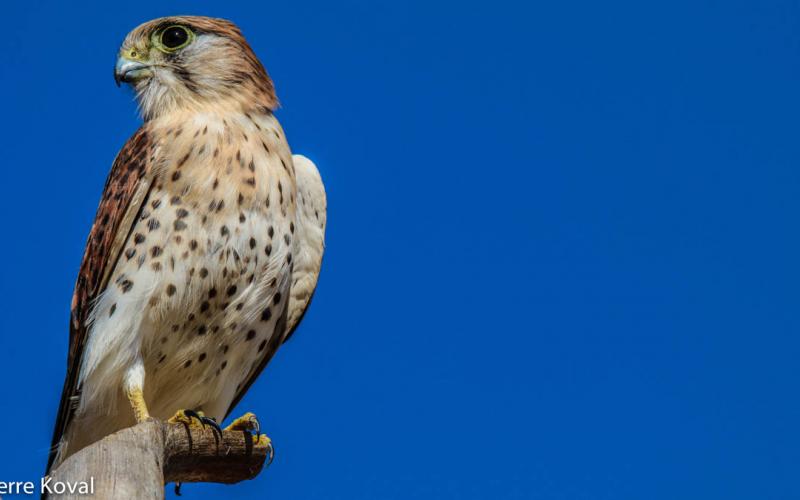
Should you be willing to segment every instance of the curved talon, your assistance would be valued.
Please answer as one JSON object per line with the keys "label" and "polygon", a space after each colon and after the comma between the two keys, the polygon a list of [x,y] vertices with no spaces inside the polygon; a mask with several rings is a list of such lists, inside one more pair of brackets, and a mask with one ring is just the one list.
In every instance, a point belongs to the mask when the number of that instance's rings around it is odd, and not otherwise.
{"label": "curved talon", "polygon": [[260,439],[261,434],[260,427],[260,423],[257,418],[254,414],[250,414],[249,420],[256,435],[256,440]]}
{"label": "curved talon", "polygon": [[271,441],[270,441],[268,445],[268,458],[267,462],[266,467],[269,467],[273,461],[275,455],[275,451]]}
{"label": "curved talon", "polygon": [[211,426],[220,437],[222,434],[222,430],[215,418],[205,416],[203,412],[187,409],[179,410],[173,417],[168,420],[169,423],[182,423],[189,426],[194,425],[194,419],[199,422],[203,429],[207,426]]}
{"label": "curved talon", "polygon": [[181,496],[181,487],[182,483],[181,482],[177,482],[175,483],[174,492],[176,496]]}

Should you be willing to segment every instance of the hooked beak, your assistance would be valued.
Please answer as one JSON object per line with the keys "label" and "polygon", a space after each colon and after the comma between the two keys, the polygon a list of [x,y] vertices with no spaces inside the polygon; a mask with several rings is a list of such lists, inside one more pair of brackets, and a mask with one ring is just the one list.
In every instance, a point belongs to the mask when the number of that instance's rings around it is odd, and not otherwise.
{"label": "hooked beak", "polygon": [[121,55],[117,60],[115,67],[114,75],[115,81],[118,87],[120,86],[120,82],[131,83],[142,77],[147,76],[150,74],[148,65],[147,64],[129,59]]}

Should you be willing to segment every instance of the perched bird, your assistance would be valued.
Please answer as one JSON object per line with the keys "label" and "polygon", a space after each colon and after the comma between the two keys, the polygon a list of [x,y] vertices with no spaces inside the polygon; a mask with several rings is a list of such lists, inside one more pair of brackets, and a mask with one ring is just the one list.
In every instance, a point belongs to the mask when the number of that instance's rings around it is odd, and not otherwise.
{"label": "perched bird", "polygon": [[[114,77],[133,86],[144,122],[114,160],[88,240],[72,300],[67,371],[47,471],[71,454],[113,432],[152,417],[192,424],[222,422],[300,321],[315,291],[323,254],[327,198],[318,172],[312,161],[291,152],[282,128],[273,114],[278,104],[272,81],[235,24],[223,19],[185,16],[161,18],[142,24],[127,35],[119,52]],[[229,428],[259,431],[256,417],[249,413],[233,422]]]}

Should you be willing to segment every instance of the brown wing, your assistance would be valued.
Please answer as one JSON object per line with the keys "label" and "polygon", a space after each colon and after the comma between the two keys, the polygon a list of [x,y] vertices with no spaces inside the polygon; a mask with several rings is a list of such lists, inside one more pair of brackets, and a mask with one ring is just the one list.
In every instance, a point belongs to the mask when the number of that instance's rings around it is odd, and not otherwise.
{"label": "brown wing", "polygon": [[67,427],[80,398],[80,389],[78,382],[82,356],[87,336],[87,321],[94,299],[104,290],[133,224],[147,198],[151,185],[149,173],[154,162],[155,145],[146,128],[142,127],[129,139],[116,158],[105,184],[104,190],[86,246],[71,304],[70,334],[67,370],[47,466],[48,473],[57,454],[60,439]]}

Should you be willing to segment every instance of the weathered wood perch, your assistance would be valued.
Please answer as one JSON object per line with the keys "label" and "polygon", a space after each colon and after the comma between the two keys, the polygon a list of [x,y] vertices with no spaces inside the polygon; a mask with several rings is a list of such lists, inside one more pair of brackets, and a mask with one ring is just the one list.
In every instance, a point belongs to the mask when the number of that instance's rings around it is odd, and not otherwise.
{"label": "weathered wood perch", "polygon": [[[211,428],[198,429],[179,424],[168,424],[155,420],[151,420],[120,431],[74,454],[50,474],[54,482],[68,482],[73,484],[94,478],[94,499],[163,499],[165,484],[171,482],[203,482],[234,483],[256,477],[263,467],[269,451],[265,446],[254,446],[252,435],[242,431],[223,431],[221,436]],[[86,499],[86,495],[50,495],[51,499]]]}

